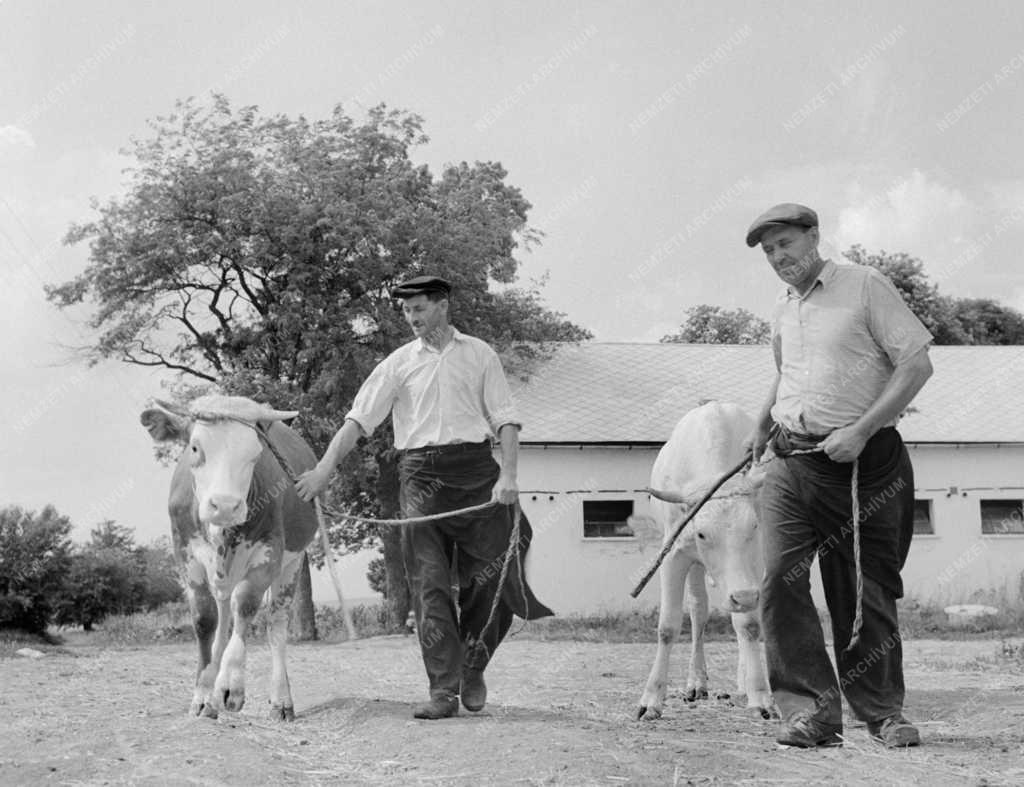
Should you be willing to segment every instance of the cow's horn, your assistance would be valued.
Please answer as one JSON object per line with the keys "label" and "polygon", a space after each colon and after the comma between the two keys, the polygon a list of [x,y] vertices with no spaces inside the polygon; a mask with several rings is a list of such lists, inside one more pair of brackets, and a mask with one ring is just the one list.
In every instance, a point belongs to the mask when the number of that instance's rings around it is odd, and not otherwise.
{"label": "cow's horn", "polygon": [[172,414],[186,418],[191,418],[190,414],[183,408],[179,405],[159,399],[154,399],[155,404],[162,409]]}
{"label": "cow's horn", "polygon": [[647,486],[644,490],[652,496],[663,501],[678,504],[687,504],[688,498],[681,493],[655,489]]}

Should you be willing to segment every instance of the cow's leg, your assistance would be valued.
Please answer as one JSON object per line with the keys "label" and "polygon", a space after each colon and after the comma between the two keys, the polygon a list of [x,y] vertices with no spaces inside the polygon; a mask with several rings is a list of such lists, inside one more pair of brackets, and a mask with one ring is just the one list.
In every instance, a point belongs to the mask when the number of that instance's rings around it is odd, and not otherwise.
{"label": "cow's leg", "polygon": [[222,706],[221,700],[216,694],[215,685],[228,639],[231,622],[229,599],[215,599],[204,585],[204,591],[214,611],[216,626],[209,658],[204,668],[198,674],[192,709],[195,714],[216,719]]}
{"label": "cow's leg", "polygon": [[254,582],[250,574],[235,586],[230,597],[230,604],[232,624],[232,633],[223,654],[214,687],[214,698],[228,711],[240,711],[244,705],[245,695],[245,657],[246,653],[245,638],[247,630],[260,605],[267,584]]}
{"label": "cow's leg", "polygon": [[706,584],[706,571],[700,563],[694,563],[686,578],[686,586],[688,591],[692,641],[691,657],[686,685],[685,700],[690,701],[708,698],[708,678],[704,647],[705,628],[709,617],[709,602]]}
{"label": "cow's leg", "polygon": [[756,708],[764,719],[777,717],[763,662],[760,641],[760,625],[759,614],[755,611],[740,613],[733,613],[731,617],[734,629],[737,635],[738,647],[737,692],[747,696],[747,707]]}
{"label": "cow's leg", "polygon": [[271,652],[272,668],[270,691],[271,719],[281,721],[291,721],[295,719],[294,709],[286,667],[286,647],[292,603],[298,570],[301,565],[303,552],[284,552],[281,573],[271,586],[268,614],[268,640]]}
{"label": "cow's leg", "polygon": [[686,575],[693,561],[679,550],[670,553],[660,568],[661,596],[659,613],[657,654],[640,701],[637,719],[656,719],[661,717],[667,689],[669,659],[671,648],[681,630],[683,614],[683,600]]}
{"label": "cow's leg", "polygon": [[[206,584],[193,584],[189,582],[186,587],[186,594],[190,609],[197,645],[197,665],[192,702],[190,708],[190,715],[200,715],[203,711],[210,691],[204,689],[204,676],[208,676],[212,659],[211,646],[217,627],[217,606]],[[212,688],[212,677],[209,677],[209,688]]]}

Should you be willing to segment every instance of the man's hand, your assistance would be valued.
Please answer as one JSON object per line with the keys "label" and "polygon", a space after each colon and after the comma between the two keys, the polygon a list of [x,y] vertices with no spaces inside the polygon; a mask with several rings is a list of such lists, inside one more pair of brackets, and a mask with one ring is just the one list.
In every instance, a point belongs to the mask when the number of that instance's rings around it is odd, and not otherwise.
{"label": "man's hand", "polygon": [[818,445],[832,461],[843,463],[850,463],[856,460],[863,450],[870,435],[866,434],[854,424],[833,431]]}
{"label": "man's hand", "polygon": [[492,496],[492,500],[505,505],[510,505],[517,502],[519,493],[517,482],[515,478],[509,478],[502,474],[499,477],[493,489]]}
{"label": "man's hand", "polygon": [[766,450],[770,432],[770,428],[765,428],[761,426],[757,426],[748,436],[744,441],[743,446],[744,450],[752,456],[752,461],[756,463]]}
{"label": "man's hand", "polygon": [[327,488],[331,473],[329,469],[323,469],[319,464],[311,470],[301,473],[295,485],[296,491],[301,499],[308,502],[321,493]]}

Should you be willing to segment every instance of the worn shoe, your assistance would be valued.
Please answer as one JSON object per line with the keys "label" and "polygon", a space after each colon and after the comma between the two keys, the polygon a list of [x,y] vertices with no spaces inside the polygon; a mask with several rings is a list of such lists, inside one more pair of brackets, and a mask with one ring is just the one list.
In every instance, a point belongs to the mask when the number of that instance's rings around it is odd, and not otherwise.
{"label": "worn shoe", "polygon": [[869,734],[887,748],[902,748],[920,745],[920,734],[916,727],[906,720],[900,712],[879,721],[867,723]]}
{"label": "worn shoe", "polygon": [[807,715],[795,715],[781,726],[777,741],[780,745],[794,746],[804,748],[813,748],[823,746],[837,746],[842,745],[842,725],[826,723]]}
{"label": "worn shoe", "polygon": [[469,712],[479,712],[484,708],[487,696],[487,690],[482,670],[467,668],[462,672],[461,693],[462,704]]}
{"label": "worn shoe", "polygon": [[413,718],[420,719],[433,720],[452,717],[457,715],[459,706],[458,698],[454,695],[442,695],[444,696],[432,697],[428,702],[418,705],[414,710]]}

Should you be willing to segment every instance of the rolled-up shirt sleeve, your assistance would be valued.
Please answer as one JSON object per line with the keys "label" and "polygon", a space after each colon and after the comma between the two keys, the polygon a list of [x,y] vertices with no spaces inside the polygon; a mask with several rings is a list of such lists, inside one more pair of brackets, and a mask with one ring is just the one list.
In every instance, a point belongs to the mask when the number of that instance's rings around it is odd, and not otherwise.
{"label": "rolled-up shirt sleeve", "polygon": [[368,437],[381,424],[391,411],[397,395],[397,385],[393,371],[387,359],[378,365],[364,382],[357,394],[350,410],[345,417],[358,423]]}
{"label": "rolled-up shirt sleeve", "polygon": [[522,425],[518,413],[515,400],[512,394],[499,358],[492,349],[487,355],[484,366],[483,385],[483,396],[484,410],[493,433],[497,436],[502,426],[510,424],[520,429]]}
{"label": "rolled-up shirt sleeve", "polygon": [[868,326],[873,338],[886,354],[893,365],[898,367],[922,349],[930,345],[933,339],[932,335],[907,305],[891,281],[876,270],[872,270],[865,278],[864,301],[866,305]]}

